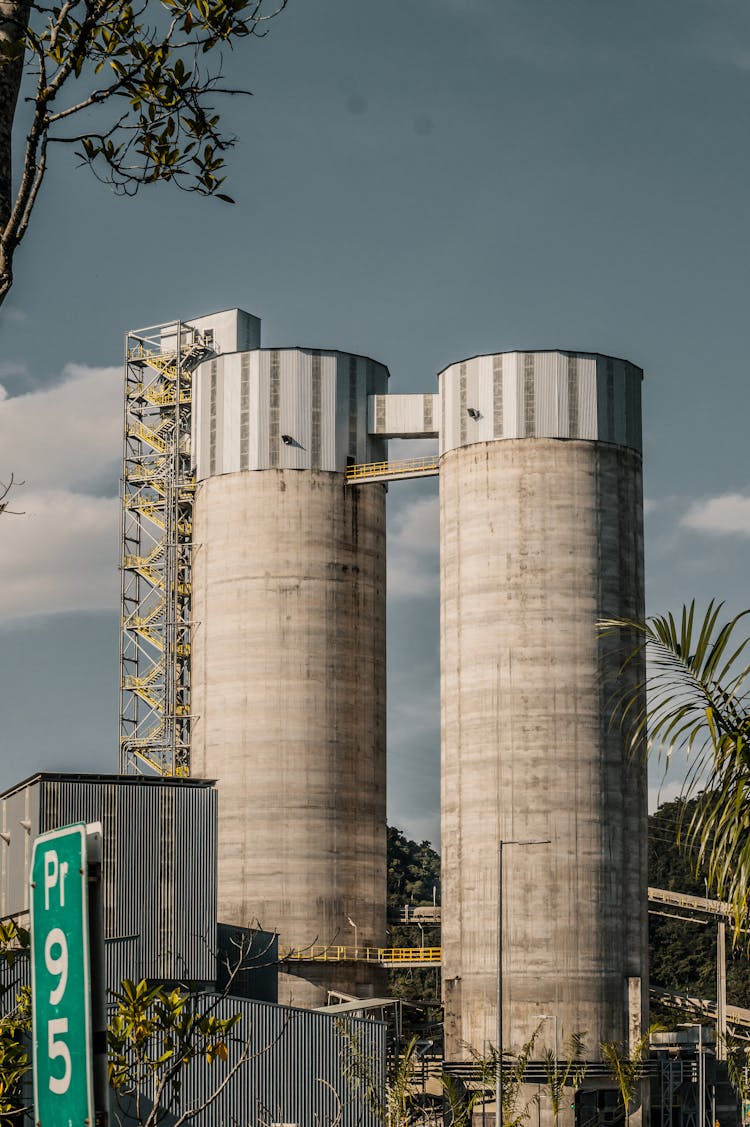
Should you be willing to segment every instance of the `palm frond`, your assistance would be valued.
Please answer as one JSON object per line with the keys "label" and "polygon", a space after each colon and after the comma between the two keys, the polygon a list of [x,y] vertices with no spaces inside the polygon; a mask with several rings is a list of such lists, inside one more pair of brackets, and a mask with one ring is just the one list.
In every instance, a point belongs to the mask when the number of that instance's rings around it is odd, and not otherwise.
{"label": "palm frond", "polygon": [[712,600],[701,618],[693,600],[677,617],[670,613],[651,617],[643,622],[623,619],[607,620],[599,624],[602,637],[635,638],[636,643],[620,665],[620,690],[614,702],[615,715],[626,731],[631,750],[645,743],[649,753],[655,751],[668,760],[676,750],[685,751],[688,767],[682,790],[682,799],[698,798],[680,842],[695,854],[698,865],[704,864],[715,893],[733,905],[736,941],[746,923],[750,901],[750,688],[749,635],[738,637],[750,610],[746,610],[720,623],[724,603]]}

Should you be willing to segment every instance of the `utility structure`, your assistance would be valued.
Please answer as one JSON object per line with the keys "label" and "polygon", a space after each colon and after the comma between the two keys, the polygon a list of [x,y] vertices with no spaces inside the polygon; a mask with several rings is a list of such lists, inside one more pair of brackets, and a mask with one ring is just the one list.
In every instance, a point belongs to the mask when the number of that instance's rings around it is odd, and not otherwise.
{"label": "utility structure", "polygon": [[[520,1047],[535,1030],[539,1012],[557,1015],[560,1045],[585,1030],[588,1058],[597,1061],[602,1040],[634,1044],[648,1023],[646,854],[647,800],[644,748],[631,753],[627,736],[613,719],[613,702],[643,675],[640,666],[620,671],[627,644],[598,636],[597,621],[613,618],[642,619],[644,608],[641,452],[641,368],[616,358],[574,351],[524,352],[475,357],[448,367],[439,376],[441,406],[440,485],[443,979],[446,1051],[453,1060],[495,1039],[498,926],[502,927],[504,1045]],[[508,850],[503,877],[503,920],[498,922],[498,840],[550,839],[549,847]]]}
{"label": "utility structure", "polygon": [[192,376],[195,365],[211,351],[212,344],[193,327],[173,322],[127,333],[125,349],[125,403],[122,487],[120,768],[124,773],[149,771],[165,776],[183,776],[189,774],[190,720],[189,684],[192,518],[194,479],[190,458]]}
{"label": "utility structure", "polygon": [[[634,1044],[646,1026],[646,763],[628,755],[624,735],[611,723],[612,675],[620,666],[615,644],[596,635],[598,619],[643,615],[640,369],[623,360],[582,351],[518,351],[468,358],[441,371],[436,394],[390,395],[385,366],[339,349],[261,348],[258,319],[235,310],[133,336],[128,351],[123,543],[123,769],[218,779],[218,896],[221,921],[278,931],[280,950],[295,952],[280,980],[280,1001],[320,1006],[331,988],[364,998],[382,993],[381,970],[346,952],[354,920],[358,947],[383,948],[385,928],[385,482],[440,474],[443,964],[447,1056],[456,1061],[494,1041],[500,1016],[506,1048],[524,1043],[542,1013],[556,1016],[560,1043],[584,1029],[592,1060],[602,1039]],[[542,849],[510,851],[504,875],[502,1016],[497,1013],[498,841],[550,839]],[[396,464],[387,460],[388,438],[438,438],[438,453]],[[313,956],[334,946],[345,954],[333,961]]]}
{"label": "utility structure", "polygon": [[[231,311],[128,335],[123,536],[122,770],[216,778],[219,796],[218,906],[222,923],[276,929],[282,951],[346,943],[350,917],[357,920],[360,946],[382,948],[385,942],[385,489],[346,486],[346,466],[385,458],[386,445],[368,433],[368,398],[387,389],[388,369],[367,358],[335,350],[260,348],[260,324],[250,313]],[[383,969],[352,957],[327,965],[292,959],[280,977],[279,1000],[302,1005],[322,1004],[330,987],[360,995],[383,994]]]}

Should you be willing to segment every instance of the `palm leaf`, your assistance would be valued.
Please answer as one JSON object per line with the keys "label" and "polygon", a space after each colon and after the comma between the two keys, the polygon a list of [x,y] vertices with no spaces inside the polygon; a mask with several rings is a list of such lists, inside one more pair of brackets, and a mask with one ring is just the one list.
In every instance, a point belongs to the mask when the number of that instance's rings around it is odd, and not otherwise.
{"label": "palm leaf", "polygon": [[701,619],[693,602],[676,617],[671,614],[654,616],[642,622],[618,618],[599,623],[602,636],[635,639],[635,645],[625,657],[619,670],[620,689],[614,700],[615,715],[626,731],[631,751],[645,746],[668,760],[677,749],[686,752],[688,767],[682,790],[682,799],[698,798],[686,827],[680,827],[681,843],[694,853],[697,867],[705,865],[710,884],[718,896],[732,903],[736,942],[747,921],[750,898],[750,716],[748,712],[750,679],[748,656],[750,636],[738,637],[750,610],[745,610],[721,624],[722,602],[711,601]]}

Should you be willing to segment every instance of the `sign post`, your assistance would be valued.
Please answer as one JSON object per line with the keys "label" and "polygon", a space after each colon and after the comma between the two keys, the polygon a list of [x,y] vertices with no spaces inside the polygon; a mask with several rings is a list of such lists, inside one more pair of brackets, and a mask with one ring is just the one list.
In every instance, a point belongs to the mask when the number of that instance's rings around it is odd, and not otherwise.
{"label": "sign post", "polygon": [[94,1127],[94,1098],[92,1056],[92,1025],[88,903],[87,827],[81,823],[40,835],[34,842],[31,871],[31,959],[35,1122],[38,1127]]}

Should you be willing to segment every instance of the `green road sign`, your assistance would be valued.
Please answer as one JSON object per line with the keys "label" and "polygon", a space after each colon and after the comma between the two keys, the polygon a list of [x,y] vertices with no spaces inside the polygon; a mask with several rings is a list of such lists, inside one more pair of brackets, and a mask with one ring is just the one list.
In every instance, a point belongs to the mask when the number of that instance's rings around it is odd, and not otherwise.
{"label": "green road sign", "polygon": [[35,1108],[34,1121],[40,1127],[93,1127],[94,1114],[92,1071],[89,938],[88,913],[86,826],[81,823],[40,835],[34,842],[31,873],[31,944],[34,1090]]}

